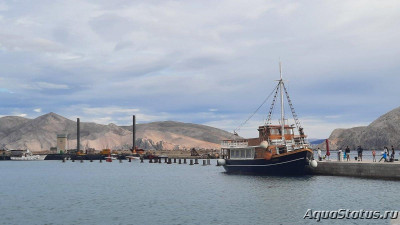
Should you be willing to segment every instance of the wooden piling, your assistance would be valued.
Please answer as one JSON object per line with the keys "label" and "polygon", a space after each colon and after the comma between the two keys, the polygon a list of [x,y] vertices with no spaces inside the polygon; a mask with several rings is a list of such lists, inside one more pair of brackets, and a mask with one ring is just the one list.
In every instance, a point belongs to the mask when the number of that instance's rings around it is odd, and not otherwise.
{"label": "wooden piling", "polygon": [[206,160],[203,160],[203,166],[206,166]]}
{"label": "wooden piling", "polygon": [[149,163],[153,163],[153,161],[151,157],[149,160]]}
{"label": "wooden piling", "polygon": [[119,159],[119,163],[122,163],[122,159]]}
{"label": "wooden piling", "polygon": [[190,159],[190,165],[193,165],[193,159]]}
{"label": "wooden piling", "polygon": [[82,160],[81,158],[80,163],[83,163],[83,159]]}
{"label": "wooden piling", "polygon": [[186,164],[187,164],[186,158],[185,157],[183,163]]}
{"label": "wooden piling", "polygon": [[164,158],[164,162],[167,163],[167,158]]}
{"label": "wooden piling", "polygon": [[140,157],[141,164],[142,162],[143,164],[143,159],[144,161],[143,157]]}
{"label": "wooden piling", "polygon": [[197,157],[195,160],[195,163],[193,164],[199,164],[198,161]]}
{"label": "wooden piling", "polygon": [[63,157],[62,162],[65,163],[66,161],[65,157],[64,159]]}
{"label": "wooden piling", "polygon": [[99,162],[102,163],[102,159],[100,159]]}
{"label": "wooden piling", "polygon": [[168,158],[168,163],[166,164],[171,164],[171,160],[172,159]]}
{"label": "wooden piling", "polygon": [[178,163],[181,164],[181,159],[179,159]]}
{"label": "wooden piling", "polygon": [[174,163],[176,163],[176,158],[174,158]]}
{"label": "wooden piling", "polygon": [[132,160],[130,157],[128,161],[131,162]]}

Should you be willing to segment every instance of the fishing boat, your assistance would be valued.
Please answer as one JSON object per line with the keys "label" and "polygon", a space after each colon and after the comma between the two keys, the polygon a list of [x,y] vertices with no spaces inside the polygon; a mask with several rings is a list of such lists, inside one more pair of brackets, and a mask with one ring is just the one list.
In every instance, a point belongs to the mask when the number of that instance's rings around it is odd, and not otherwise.
{"label": "fishing boat", "polygon": [[[235,131],[232,139],[222,141],[221,146],[221,153],[222,159],[218,159],[217,165],[223,166],[227,173],[278,175],[303,175],[307,166],[316,167],[317,163],[313,158],[313,152],[307,140],[302,127],[298,119],[282,78],[281,62],[279,65],[280,71],[280,79],[278,83],[271,93],[260,107],[256,111],[274,94],[271,106],[269,110],[268,118],[264,124],[258,127],[258,137],[248,139],[240,138]],[[272,125],[272,114],[275,108],[275,104],[280,96],[280,114],[279,124]],[[295,123],[290,126],[286,121],[284,107],[285,95]]]}

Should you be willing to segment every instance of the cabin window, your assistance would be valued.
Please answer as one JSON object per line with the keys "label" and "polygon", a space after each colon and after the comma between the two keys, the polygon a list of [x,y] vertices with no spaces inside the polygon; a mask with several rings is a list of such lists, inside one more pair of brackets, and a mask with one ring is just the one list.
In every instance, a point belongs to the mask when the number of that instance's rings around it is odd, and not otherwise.
{"label": "cabin window", "polygon": [[246,150],[240,150],[240,158],[245,158],[246,156]]}
{"label": "cabin window", "polygon": [[285,129],[285,134],[293,134],[293,133],[292,129]]}
{"label": "cabin window", "polygon": [[231,158],[236,158],[236,152],[238,151],[234,150],[231,150]]}
{"label": "cabin window", "polygon": [[246,158],[254,158],[254,153],[252,152],[255,152],[251,149],[247,149],[246,152]]}
{"label": "cabin window", "polygon": [[254,157],[254,149],[246,148],[242,149],[232,149],[231,152],[231,159],[253,159]]}
{"label": "cabin window", "polygon": [[279,135],[280,133],[279,129],[271,129],[270,131],[272,135]]}

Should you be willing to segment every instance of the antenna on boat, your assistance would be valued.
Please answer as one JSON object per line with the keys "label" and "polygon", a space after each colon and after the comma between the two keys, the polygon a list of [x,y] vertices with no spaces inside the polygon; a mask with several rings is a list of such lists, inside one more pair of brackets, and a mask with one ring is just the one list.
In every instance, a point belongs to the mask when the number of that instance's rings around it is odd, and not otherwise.
{"label": "antenna on boat", "polygon": [[284,130],[285,123],[284,114],[284,95],[283,91],[284,87],[282,75],[282,68],[281,61],[279,62],[280,78],[279,85],[280,91],[281,109],[281,128],[282,142],[285,143]]}

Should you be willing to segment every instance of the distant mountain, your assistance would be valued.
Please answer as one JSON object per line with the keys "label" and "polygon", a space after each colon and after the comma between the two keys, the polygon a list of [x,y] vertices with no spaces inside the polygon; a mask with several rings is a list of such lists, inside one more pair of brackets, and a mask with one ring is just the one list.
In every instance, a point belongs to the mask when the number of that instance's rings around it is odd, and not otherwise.
{"label": "distant mountain", "polygon": [[333,148],[344,148],[348,146],[353,149],[360,145],[365,149],[383,149],[384,146],[389,146],[393,145],[396,149],[400,149],[400,107],[399,107],[383,115],[377,119],[367,126],[350,128],[351,129],[335,129],[329,137],[330,145]]}
{"label": "distant mountain", "polygon": [[326,139],[308,139],[309,143],[312,145],[318,145],[324,142]]}
{"label": "distant mountain", "polygon": [[[163,147],[168,149],[183,148],[189,148],[199,146],[210,149],[219,148],[221,140],[230,138],[232,134],[223,130],[215,128],[208,126],[196,124],[171,121],[166,121],[162,122],[156,122],[144,124],[136,124],[136,135],[144,140],[163,141]],[[132,126],[126,126],[122,128],[132,131]]]}
{"label": "distant mountain", "polygon": [[[76,121],[70,120],[55,113],[49,113],[33,119],[28,119],[20,117],[10,116],[0,118],[0,148],[3,146],[9,149],[24,149],[28,148],[33,151],[49,150],[51,147],[56,147],[56,138],[57,134],[68,134],[68,147],[71,149],[76,149]],[[219,148],[220,140],[231,137],[231,133],[215,128],[202,125],[169,121],[164,122],[156,122],[145,124],[137,124],[136,139],[136,145],[141,148],[152,150],[165,150],[180,149],[196,147],[197,148]],[[81,149],[88,147],[99,149],[107,148],[118,149],[129,149],[132,145],[132,126],[118,126],[114,124],[104,125],[87,122],[81,122]]]}

